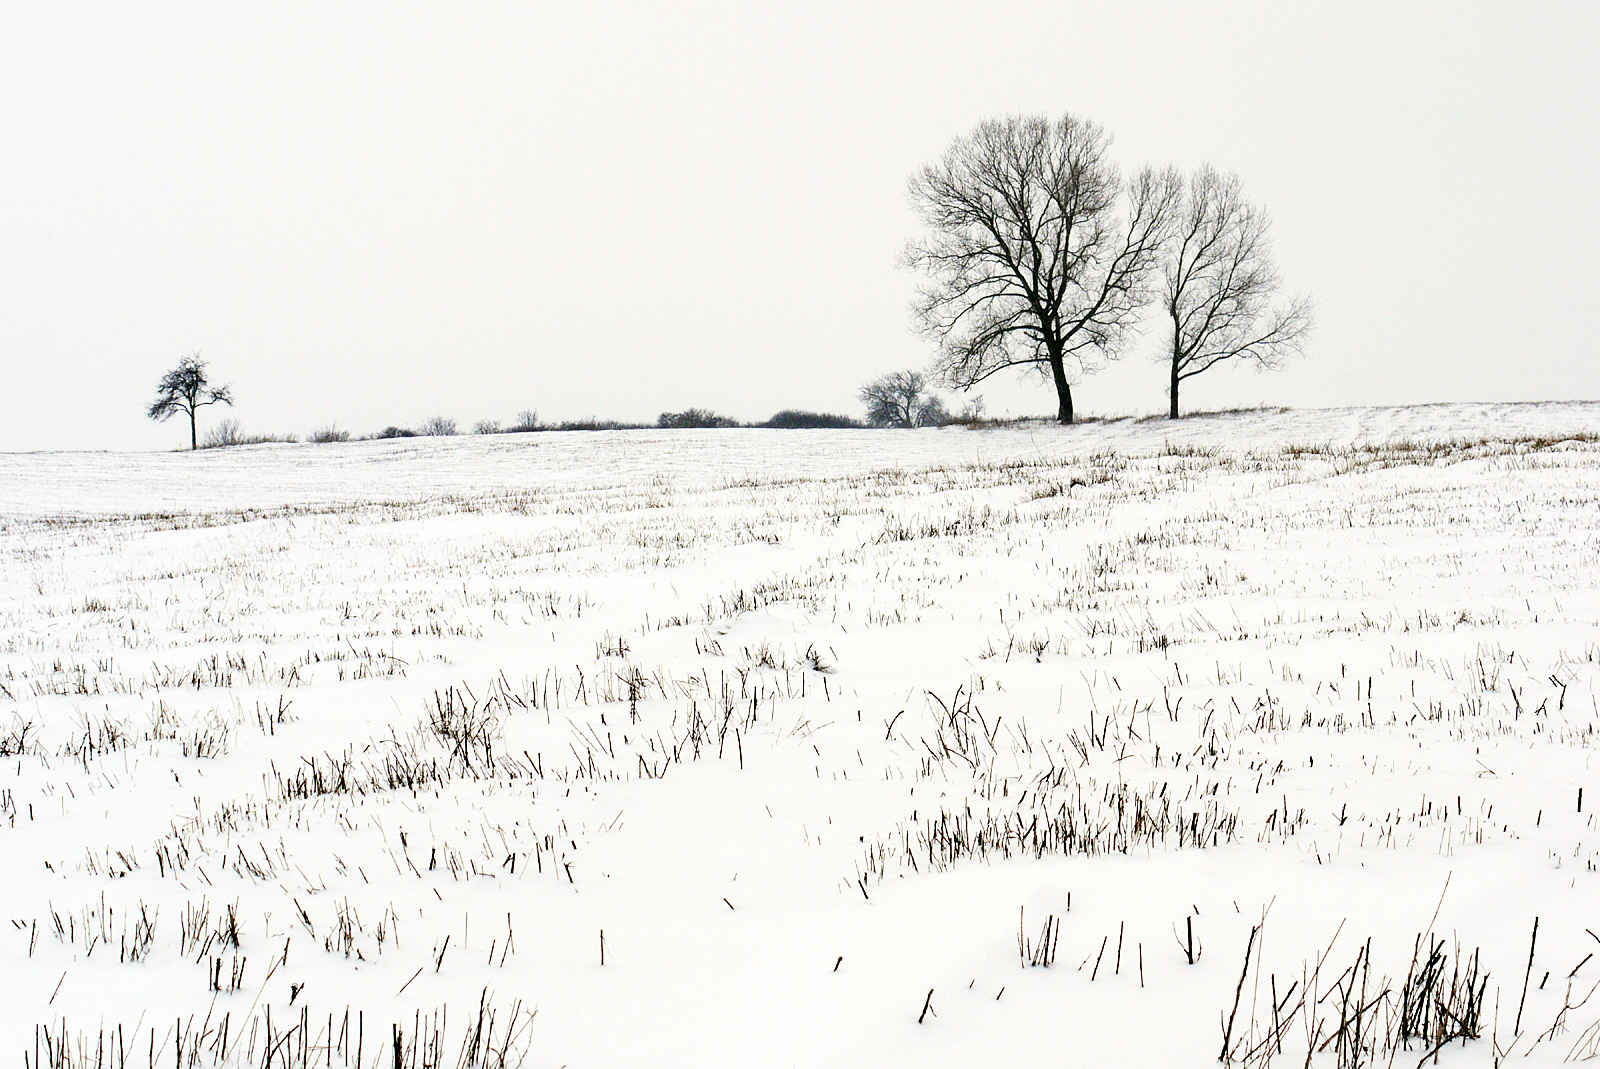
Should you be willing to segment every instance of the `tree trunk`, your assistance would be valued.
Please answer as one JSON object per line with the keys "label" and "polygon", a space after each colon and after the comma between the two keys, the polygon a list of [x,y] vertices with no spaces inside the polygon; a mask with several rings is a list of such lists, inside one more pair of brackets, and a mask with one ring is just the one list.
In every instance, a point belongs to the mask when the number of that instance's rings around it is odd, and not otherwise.
{"label": "tree trunk", "polygon": [[1170,398],[1169,419],[1175,420],[1179,418],[1179,387],[1180,383],[1179,366],[1179,356],[1175,351],[1171,358],[1171,368],[1169,394]]}
{"label": "tree trunk", "polygon": [[1064,359],[1061,355],[1055,354],[1048,357],[1053,381],[1058,394],[1058,422],[1065,424],[1072,424],[1074,420],[1074,411],[1070,385],[1065,374]]}
{"label": "tree trunk", "polygon": [[192,409],[189,414],[191,418],[191,451],[195,451],[197,447],[196,417],[195,413]]}

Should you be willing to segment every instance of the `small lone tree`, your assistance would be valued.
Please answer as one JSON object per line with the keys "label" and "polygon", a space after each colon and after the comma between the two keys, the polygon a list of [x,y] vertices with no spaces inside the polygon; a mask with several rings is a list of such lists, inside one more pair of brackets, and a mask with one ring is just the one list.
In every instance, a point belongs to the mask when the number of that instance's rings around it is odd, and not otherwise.
{"label": "small lone tree", "polygon": [[868,383],[859,390],[858,396],[867,407],[867,423],[872,426],[906,428],[922,425],[920,419],[930,399],[923,397],[927,379],[918,371],[901,371],[887,374]]}
{"label": "small lone tree", "polygon": [[1032,369],[1055,386],[1060,423],[1073,422],[1072,379],[1117,357],[1149,296],[1151,277],[1182,188],[1177,172],[1144,169],[1125,183],[1108,157],[1109,136],[1097,125],[1068,114],[1055,121],[1042,116],[986,120],[969,136],[957,138],[941,160],[912,177],[909,196],[930,234],[908,245],[903,262],[930,277],[913,308],[918,327],[939,345],[936,368],[947,386],[966,390],[1005,368]]}
{"label": "small lone tree", "polygon": [[1177,223],[1169,238],[1163,266],[1162,306],[1171,328],[1169,351],[1157,358],[1169,364],[1169,419],[1179,419],[1179,384],[1225,361],[1237,358],[1267,369],[1279,368],[1286,356],[1300,352],[1313,323],[1311,300],[1303,296],[1273,308],[1270,303],[1281,282],[1266,239],[1270,221],[1264,212],[1244,200],[1236,175],[1223,176],[1207,165],[1192,176]]}
{"label": "small lone tree", "polygon": [[197,352],[182,358],[178,366],[165,374],[158,385],[158,396],[148,409],[148,416],[161,423],[179,412],[187,414],[191,425],[191,450],[197,449],[196,410],[200,407],[219,402],[233,406],[229,386],[212,387],[206,375],[206,365]]}

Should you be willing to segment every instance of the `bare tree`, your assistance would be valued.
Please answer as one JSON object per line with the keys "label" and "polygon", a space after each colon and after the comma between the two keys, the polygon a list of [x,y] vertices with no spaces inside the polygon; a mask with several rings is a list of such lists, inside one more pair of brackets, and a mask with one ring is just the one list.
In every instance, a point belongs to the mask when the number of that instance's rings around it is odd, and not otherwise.
{"label": "bare tree", "polygon": [[858,393],[859,398],[867,407],[867,422],[870,426],[907,428],[924,425],[923,416],[931,414],[928,408],[930,401],[942,414],[943,408],[936,398],[925,397],[926,379],[922,373],[915,371],[902,371],[886,374],[863,386]]}
{"label": "bare tree", "polygon": [[1242,359],[1267,369],[1278,368],[1288,355],[1300,353],[1313,321],[1311,300],[1303,296],[1275,307],[1270,303],[1281,282],[1267,243],[1270,221],[1264,212],[1244,200],[1236,175],[1222,176],[1207,165],[1192,176],[1178,222],[1170,236],[1163,269],[1162,303],[1171,327],[1170,350],[1159,358],[1170,365],[1169,418],[1179,419],[1179,384],[1229,359]]}
{"label": "bare tree", "polygon": [[187,414],[191,424],[191,450],[197,449],[196,412],[199,407],[218,402],[233,406],[229,386],[212,387],[206,375],[206,365],[197,352],[182,358],[178,366],[165,374],[158,385],[158,397],[148,408],[148,417],[161,422],[180,412]]}
{"label": "bare tree", "polygon": [[920,427],[942,427],[952,422],[953,418],[946,408],[941,398],[936,395],[930,395],[918,405],[915,416],[915,426]]}
{"label": "bare tree", "polygon": [[1109,138],[1097,124],[1066,115],[1053,121],[1041,116],[986,120],[969,136],[956,139],[942,159],[911,178],[911,200],[932,234],[907,246],[904,262],[931,277],[913,308],[920,329],[939,344],[938,371],[948,385],[965,390],[1006,367],[1034,369],[1055,386],[1060,422],[1073,421],[1072,380],[1119,356],[1129,330],[1152,295],[1150,281],[1165,233],[1182,194],[1177,172],[1142,169],[1126,186],[1107,157]]}

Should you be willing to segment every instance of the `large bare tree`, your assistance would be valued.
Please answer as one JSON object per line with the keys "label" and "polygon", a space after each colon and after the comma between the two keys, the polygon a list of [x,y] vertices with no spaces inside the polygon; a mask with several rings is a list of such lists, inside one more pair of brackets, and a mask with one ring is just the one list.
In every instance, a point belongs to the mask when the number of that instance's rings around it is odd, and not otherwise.
{"label": "large bare tree", "polygon": [[229,386],[213,387],[206,376],[206,363],[195,353],[182,358],[177,367],[165,374],[158,385],[157,399],[148,408],[148,417],[161,422],[180,412],[188,415],[191,426],[191,450],[197,449],[196,412],[199,407],[218,402],[233,406]]}
{"label": "large bare tree", "polygon": [[952,144],[941,160],[912,176],[910,196],[930,234],[908,245],[904,262],[931,277],[913,308],[920,329],[939,344],[936,368],[948,386],[965,389],[1008,367],[1039,371],[1056,389],[1060,422],[1073,421],[1072,380],[1117,357],[1141,309],[1153,295],[1150,279],[1183,188],[1176,172],[1144,169],[1125,184],[1107,156],[1109,139],[1100,126],[1068,114],[1054,120],[1039,116],[987,120]]}
{"label": "large bare tree", "polygon": [[1304,296],[1276,305],[1271,304],[1281,282],[1270,252],[1268,215],[1244,199],[1237,176],[1222,176],[1208,165],[1193,174],[1164,258],[1162,301],[1170,326],[1170,349],[1159,358],[1170,364],[1169,418],[1178,419],[1180,383],[1234,358],[1268,369],[1278,368],[1287,356],[1301,352],[1313,321],[1311,301]]}

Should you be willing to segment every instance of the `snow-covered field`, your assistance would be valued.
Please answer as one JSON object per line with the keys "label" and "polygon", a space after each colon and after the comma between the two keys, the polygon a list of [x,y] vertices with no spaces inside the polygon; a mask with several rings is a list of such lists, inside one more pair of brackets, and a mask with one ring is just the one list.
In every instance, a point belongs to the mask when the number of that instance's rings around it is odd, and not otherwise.
{"label": "snow-covered field", "polygon": [[1306,1065],[1415,1064],[1445,1038],[1438,1065],[1555,1064],[1600,1053],[1600,769],[1600,403],[1283,412],[1000,430],[623,432],[250,447],[192,455],[30,454],[0,459],[0,1057],[49,1066],[736,1066],[1211,1065]]}

